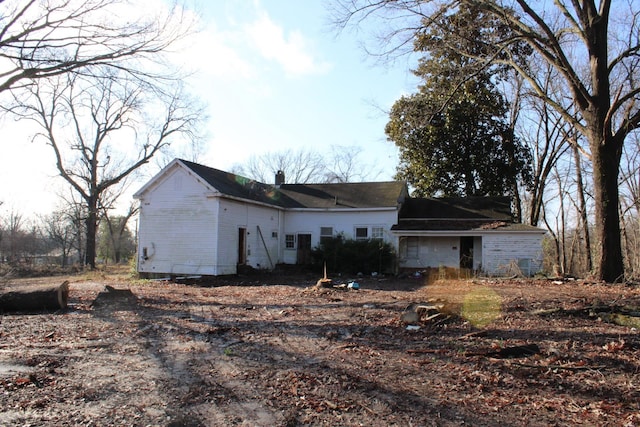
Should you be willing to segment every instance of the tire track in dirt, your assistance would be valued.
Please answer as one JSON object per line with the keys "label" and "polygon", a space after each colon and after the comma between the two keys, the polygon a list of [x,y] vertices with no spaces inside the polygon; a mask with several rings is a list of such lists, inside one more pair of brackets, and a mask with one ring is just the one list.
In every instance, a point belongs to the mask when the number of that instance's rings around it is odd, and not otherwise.
{"label": "tire track in dirt", "polygon": [[217,336],[199,331],[204,327],[211,327],[212,321],[202,318],[202,310],[192,310],[199,313],[194,315],[189,307],[185,307],[178,315],[155,309],[147,310],[146,325],[142,327],[149,346],[149,350],[170,376],[164,381],[173,392],[171,409],[168,413],[176,425],[186,426],[205,425],[209,426],[230,425],[271,426],[283,425],[283,416],[281,411],[270,409],[256,387],[249,382],[245,381],[243,375],[245,368],[234,363],[236,359],[229,357],[230,348],[234,344],[223,334]]}
{"label": "tire track in dirt", "polygon": [[[93,315],[108,324],[110,336],[117,344],[108,348],[109,352],[95,361],[87,360],[83,370],[94,380],[98,379],[95,389],[107,386],[113,391],[108,399],[116,400],[110,407],[132,405],[138,408],[140,415],[134,418],[139,425],[146,423],[161,425],[176,425],[195,426],[202,425],[202,421],[176,410],[175,401],[180,397],[171,392],[176,388],[174,374],[155,351],[153,337],[149,337],[149,331],[153,330],[153,325],[144,317],[144,310],[136,296],[128,289],[110,289],[97,295],[93,305]],[[104,398],[99,406],[105,406]]]}

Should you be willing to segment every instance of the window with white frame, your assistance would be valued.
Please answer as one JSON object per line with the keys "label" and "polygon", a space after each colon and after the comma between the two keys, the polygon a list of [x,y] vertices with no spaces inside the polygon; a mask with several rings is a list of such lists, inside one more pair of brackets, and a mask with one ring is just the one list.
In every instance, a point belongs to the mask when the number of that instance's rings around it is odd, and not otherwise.
{"label": "window with white frame", "polygon": [[333,238],[333,227],[321,227],[320,230],[320,241],[322,242],[327,240]]}
{"label": "window with white frame", "polygon": [[295,249],[295,235],[293,234],[286,234],[285,237],[285,248],[288,249]]}
{"label": "window with white frame", "polygon": [[356,227],[355,230],[355,236],[356,240],[364,240],[368,239],[368,228],[366,227]]}
{"label": "window with white frame", "polygon": [[404,249],[404,257],[408,259],[419,259],[419,237],[414,236],[410,236],[405,238],[402,246]]}
{"label": "window with white frame", "polygon": [[372,227],[371,230],[371,238],[374,239],[383,239],[384,235],[384,228],[382,227]]}

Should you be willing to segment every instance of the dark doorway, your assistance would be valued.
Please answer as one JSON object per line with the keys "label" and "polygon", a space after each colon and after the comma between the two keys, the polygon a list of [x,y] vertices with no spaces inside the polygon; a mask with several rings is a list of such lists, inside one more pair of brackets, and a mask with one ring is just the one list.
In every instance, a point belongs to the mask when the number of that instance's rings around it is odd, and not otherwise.
{"label": "dark doorway", "polygon": [[311,253],[311,234],[298,234],[297,237],[297,264],[301,264],[305,265],[307,264],[311,264],[312,260]]}
{"label": "dark doorway", "polygon": [[246,228],[239,228],[238,231],[238,265],[242,265],[246,264]]}
{"label": "dark doorway", "polygon": [[471,236],[465,236],[460,238],[460,269],[473,269],[474,238]]}

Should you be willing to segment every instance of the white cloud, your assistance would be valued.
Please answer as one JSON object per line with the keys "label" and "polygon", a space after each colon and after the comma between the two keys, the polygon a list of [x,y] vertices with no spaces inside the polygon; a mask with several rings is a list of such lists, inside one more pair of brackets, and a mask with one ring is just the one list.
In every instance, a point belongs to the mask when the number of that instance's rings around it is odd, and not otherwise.
{"label": "white cloud", "polygon": [[314,58],[311,44],[300,31],[294,30],[286,34],[283,28],[275,23],[263,10],[255,21],[245,26],[245,30],[252,44],[265,59],[276,61],[287,74],[295,76],[326,73],[331,67],[330,63],[322,61],[318,61]]}
{"label": "white cloud", "polygon": [[222,78],[226,80],[258,80],[263,73],[265,60],[275,63],[287,76],[299,76],[325,74],[333,67],[330,63],[319,59],[312,40],[304,35],[300,30],[287,30],[275,22],[257,1],[251,6],[246,4],[234,13],[220,13],[202,21],[195,15],[190,16],[202,29],[181,42],[171,55],[172,61],[182,64],[203,78]]}
{"label": "white cloud", "polygon": [[184,64],[188,71],[192,71],[203,77],[221,77],[235,80],[255,77],[254,68],[249,61],[242,56],[242,50],[238,48],[238,41],[244,38],[241,35],[230,31],[224,31],[218,28],[215,22],[209,22],[203,25],[204,29],[193,34],[180,42],[171,55],[172,61],[177,64]]}

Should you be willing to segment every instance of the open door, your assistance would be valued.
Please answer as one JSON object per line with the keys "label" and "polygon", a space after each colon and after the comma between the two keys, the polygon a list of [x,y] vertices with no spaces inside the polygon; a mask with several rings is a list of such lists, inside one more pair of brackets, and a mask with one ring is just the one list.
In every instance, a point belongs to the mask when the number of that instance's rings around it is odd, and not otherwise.
{"label": "open door", "polygon": [[460,269],[473,269],[474,240],[474,237],[470,236],[465,236],[460,238]]}
{"label": "open door", "polygon": [[246,264],[246,228],[238,228],[238,260],[237,264],[242,265]]}

